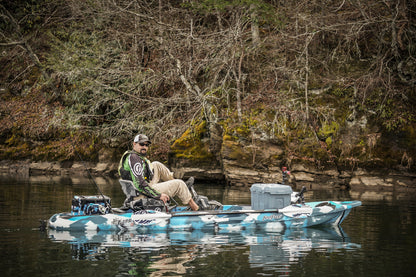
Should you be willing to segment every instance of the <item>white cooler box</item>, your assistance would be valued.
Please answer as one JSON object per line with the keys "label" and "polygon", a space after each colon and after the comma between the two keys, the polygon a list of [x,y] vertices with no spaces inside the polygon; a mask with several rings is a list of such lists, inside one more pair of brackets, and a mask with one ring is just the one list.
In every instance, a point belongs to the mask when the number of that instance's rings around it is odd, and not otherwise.
{"label": "white cooler box", "polygon": [[273,184],[253,184],[250,189],[251,191],[251,206],[253,210],[276,209],[283,208],[291,204],[291,199],[292,189],[289,185]]}

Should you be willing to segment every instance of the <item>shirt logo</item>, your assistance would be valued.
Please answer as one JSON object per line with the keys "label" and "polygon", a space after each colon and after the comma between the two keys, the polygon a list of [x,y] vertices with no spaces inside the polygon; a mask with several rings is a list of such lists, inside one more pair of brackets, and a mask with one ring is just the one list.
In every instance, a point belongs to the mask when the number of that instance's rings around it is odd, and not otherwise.
{"label": "shirt logo", "polygon": [[132,171],[135,176],[142,176],[143,174],[143,168],[141,164],[142,163],[137,163],[133,166]]}

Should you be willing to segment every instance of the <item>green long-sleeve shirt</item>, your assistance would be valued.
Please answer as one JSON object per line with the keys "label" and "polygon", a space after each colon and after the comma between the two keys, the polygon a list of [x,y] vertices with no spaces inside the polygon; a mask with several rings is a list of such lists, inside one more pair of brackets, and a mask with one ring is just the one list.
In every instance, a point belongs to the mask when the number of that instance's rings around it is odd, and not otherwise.
{"label": "green long-sleeve shirt", "polygon": [[153,189],[149,186],[149,182],[152,178],[153,174],[150,161],[135,151],[126,151],[123,155],[120,161],[119,169],[119,173],[122,179],[131,180],[136,188],[140,193],[145,195],[156,199],[160,199],[161,194],[157,191]]}

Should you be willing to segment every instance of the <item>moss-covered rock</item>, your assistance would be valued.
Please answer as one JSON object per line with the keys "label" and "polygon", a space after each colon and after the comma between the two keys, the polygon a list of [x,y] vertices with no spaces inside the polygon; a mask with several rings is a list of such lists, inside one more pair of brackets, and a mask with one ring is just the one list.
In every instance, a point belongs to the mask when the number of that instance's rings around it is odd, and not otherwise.
{"label": "moss-covered rock", "polygon": [[184,132],[180,138],[175,141],[171,147],[171,151],[174,153],[177,158],[184,159],[188,159],[192,161],[199,161],[212,160],[213,156],[208,150],[208,145],[204,139],[204,137],[207,133],[206,122],[204,121],[190,127],[189,129]]}

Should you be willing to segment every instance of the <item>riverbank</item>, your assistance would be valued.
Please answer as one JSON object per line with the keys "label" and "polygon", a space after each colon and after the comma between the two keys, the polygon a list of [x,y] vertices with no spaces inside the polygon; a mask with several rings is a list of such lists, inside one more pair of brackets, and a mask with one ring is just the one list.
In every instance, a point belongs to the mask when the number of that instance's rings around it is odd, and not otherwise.
{"label": "riverbank", "polygon": [[26,177],[42,175],[63,176],[71,175],[74,176],[88,176],[90,174],[94,176],[107,176],[113,178],[117,178],[117,169],[118,165],[115,163],[105,163],[83,162],[71,162],[67,161],[63,162],[32,162],[27,160],[25,161],[9,161],[0,161],[0,174],[16,175],[24,178]]}
{"label": "riverbank", "polygon": [[[369,170],[359,169],[348,172],[339,172],[335,170],[320,171],[300,165],[293,165],[290,169],[291,173],[287,181],[294,189],[298,189],[304,186],[308,189],[312,190],[317,189],[367,191],[383,191],[387,192],[404,191],[416,192],[416,174],[412,173],[395,171],[377,170],[367,171]],[[89,177],[90,174],[95,177],[99,176],[117,179],[118,177],[117,169],[118,163],[68,162],[32,162],[27,160],[25,161],[0,161],[0,174],[5,175],[12,175],[22,178],[27,178],[33,176],[41,176],[45,175],[52,176],[75,177]],[[248,173],[247,170],[233,173],[234,179],[240,182],[229,184],[227,185],[238,188],[248,188],[254,183],[264,182],[267,183],[280,183],[282,179],[282,172],[277,168],[274,173],[258,172],[253,170]],[[173,168],[177,178],[186,178],[193,175],[197,180],[210,183],[227,183],[224,177],[220,178],[221,175],[220,170],[214,172],[200,168],[192,168],[189,167],[178,169]]]}

